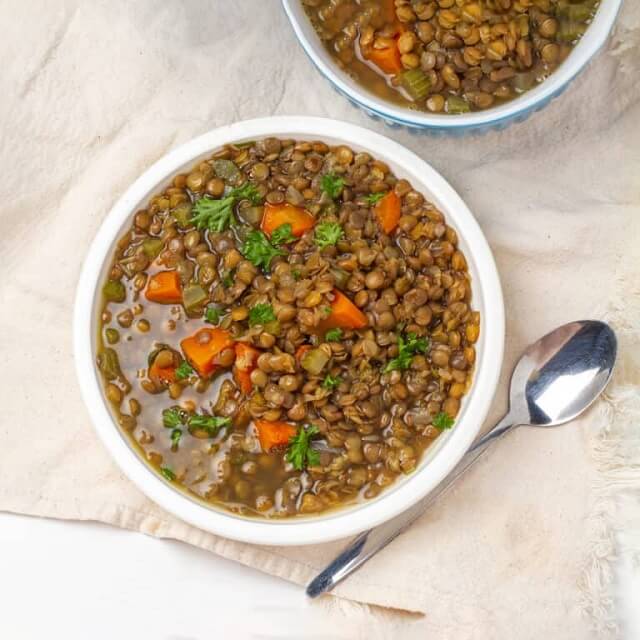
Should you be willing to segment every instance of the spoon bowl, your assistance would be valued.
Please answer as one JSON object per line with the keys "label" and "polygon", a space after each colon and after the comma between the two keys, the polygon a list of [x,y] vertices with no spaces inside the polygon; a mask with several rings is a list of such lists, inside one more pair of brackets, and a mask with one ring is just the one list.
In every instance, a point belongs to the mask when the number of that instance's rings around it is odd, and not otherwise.
{"label": "spoon bowl", "polygon": [[617,339],[611,328],[603,322],[590,320],[573,322],[564,325],[546,335],[525,350],[512,375],[510,391],[510,415],[514,425],[526,425],[542,427],[558,426],[574,419],[594,402],[607,385],[612,374],[617,354]]}

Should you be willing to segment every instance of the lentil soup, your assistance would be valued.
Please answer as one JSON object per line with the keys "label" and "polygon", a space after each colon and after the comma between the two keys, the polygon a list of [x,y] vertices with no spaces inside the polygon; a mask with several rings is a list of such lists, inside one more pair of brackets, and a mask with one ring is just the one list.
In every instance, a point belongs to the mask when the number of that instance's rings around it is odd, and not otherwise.
{"label": "lentil soup", "polygon": [[566,58],[585,32],[599,5],[598,0],[301,0],[305,10],[326,48],[337,64],[353,78],[379,97],[399,105],[432,113],[457,114],[486,109],[514,98],[545,80]]}
{"label": "lentil soup", "polygon": [[398,478],[414,470],[424,452],[445,429],[453,428],[462,398],[471,385],[480,328],[480,315],[471,308],[471,280],[456,234],[443,215],[405,180],[396,178],[385,163],[341,145],[268,138],[222,148],[184,174],[175,175],[170,185],[137,211],[128,230],[118,242],[103,286],[97,361],[106,396],[120,426],[144,459],[169,482],[204,502],[246,515],[281,517],[315,513],[373,498]]}

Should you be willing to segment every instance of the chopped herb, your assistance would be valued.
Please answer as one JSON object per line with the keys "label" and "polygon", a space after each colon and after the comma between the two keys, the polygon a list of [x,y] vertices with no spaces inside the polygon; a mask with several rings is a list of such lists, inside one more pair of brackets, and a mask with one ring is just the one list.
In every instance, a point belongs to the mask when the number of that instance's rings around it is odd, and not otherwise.
{"label": "chopped herb", "polygon": [[179,428],[174,428],[171,433],[170,438],[171,438],[172,446],[173,449],[177,449],[179,445],[180,440],[182,436],[182,430]]}
{"label": "chopped herb", "polygon": [[209,323],[215,325],[219,324],[221,316],[221,312],[218,308],[213,306],[209,306],[205,311],[205,320]]}
{"label": "chopped herb", "polygon": [[161,466],[160,471],[163,477],[169,481],[174,481],[176,480],[176,476],[174,472],[168,467],[162,467]]}
{"label": "chopped herb", "polygon": [[332,312],[332,308],[329,306],[324,306],[322,309],[323,314],[328,317]]}
{"label": "chopped herb", "polygon": [[387,195],[387,192],[378,192],[370,194],[365,197],[365,201],[368,205],[372,206],[376,205],[379,201]]}
{"label": "chopped herb", "polygon": [[249,233],[242,246],[241,252],[255,267],[262,268],[268,272],[270,267],[271,260],[276,256],[285,255],[285,252],[277,248],[273,247],[266,236],[262,231],[254,230]]}
{"label": "chopped herb", "polygon": [[413,333],[408,333],[404,339],[400,334],[398,337],[398,356],[390,361],[388,363],[384,369],[384,373],[394,370],[405,370],[409,368],[411,364],[413,356],[419,353],[425,354],[429,346],[426,338],[422,337],[418,337]]}
{"label": "chopped herb", "polygon": [[339,376],[334,377],[329,374],[327,374],[322,383],[322,388],[329,390],[333,390],[341,384],[342,380]]}
{"label": "chopped herb", "polygon": [[338,328],[334,328],[326,332],[325,337],[325,341],[330,342],[339,342],[342,337],[342,329]]}
{"label": "chopped herb", "polygon": [[295,238],[292,233],[292,225],[289,223],[284,223],[276,228],[271,235],[271,245],[277,246],[291,242],[295,241]]}
{"label": "chopped herb", "polygon": [[181,413],[178,409],[173,408],[163,410],[162,414],[164,427],[169,428],[174,428],[179,426],[182,422],[182,418]]}
{"label": "chopped herb", "polygon": [[344,186],[344,179],[333,173],[328,173],[323,176],[321,180],[321,190],[326,193],[330,198],[335,199],[341,192]]}
{"label": "chopped herb", "polygon": [[306,428],[301,426],[296,435],[290,438],[285,458],[289,462],[291,462],[295,469],[301,471],[306,467],[318,465],[320,461],[319,453],[310,447],[311,441],[313,437],[319,434],[318,428],[314,425],[310,425]]}
{"label": "chopped herb", "polygon": [[236,220],[233,211],[234,206],[240,201],[246,199],[256,206],[262,201],[259,193],[255,186],[247,182],[240,187],[232,189],[225,197],[218,199],[214,199],[207,197],[203,197],[196,202],[193,208],[194,214],[191,219],[198,229],[206,229],[219,234],[231,225],[236,224]]}
{"label": "chopped herb", "polygon": [[298,269],[294,269],[292,272],[292,274],[294,278],[296,281],[300,280],[301,276],[302,275],[300,270]]}
{"label": "chopped herb", "polygon": [[176,369],[176,376],[178,380],[183,380],[189,378],[194,372],[194,370],[188,362],[185,359]]}
{"label": "chopped herb", "polygon": [[450,429],[454,423],[454,419],[445,412],[439,412],[434,418],[432,422],[433,426],[441,430],[446,429]]}
{"label": "chopped herb", "polygon": [[318,224],[315,230],[315,244],[321,249],[336,244],[342,237],[344,233],[340,224],[336,222],[323,222]]}
{"label": "chopped herb", "polygon": [[277,319],[271,304],[265,303],[259,303],[252,307],[249,312],[249,326],[259,325],[264,325],[274,321]]}
{"label": "chopped herb", "polygon": [[227,271],[222,278],[222,283],[225,288],[230,288],[233,284],[233,270],[229,271]]}
{"label": "chopped herb", "polygon": [[194,414],[189,416],[187,422],[189,429],[196,429],[206,431],[211,436],[215,436],[221,427],[225,427],[231,424],[231,417],[224,417]]}

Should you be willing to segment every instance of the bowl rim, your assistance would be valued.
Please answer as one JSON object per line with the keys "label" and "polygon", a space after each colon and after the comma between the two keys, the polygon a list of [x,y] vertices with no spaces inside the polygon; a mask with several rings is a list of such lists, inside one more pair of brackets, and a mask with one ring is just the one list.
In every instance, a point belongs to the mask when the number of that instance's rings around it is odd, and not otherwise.
{"label": "bowl rim", "polygon": [[506,103],[485,110],[452,116],[445,114],[431,114],[393,105],[363,88],[333,63],[318,38],[301,5],[299,0],[282,0],[283,7],[300,45],[316,67],[340,92],[373,115],[402,126],[447,131],[471,130],[482,127],[495,127],[535,110],[556,95],[575,78],[605,43],[621,7],[623,0],[602,0],[594,18],[588,29],[562,65],[541,84]]}
{"label": "bowl rim", "polygon": [[[227,538],[250,543],[276,545],[304,545],[344,538],[375,526],[401,513],[426,495],[453,469],[477,435],[494,396],[503,359],[505,326],[502,290],[493,255],[477,222],[458,194],[428,163],[398,143],[370,130],[337,120],[300,116],[283,116],[248,120],[217,128],[187,142],[162,157],[137,178],[113,206],[103,221],[87,253],[77,286],[73,320],[73,340],[76,371],[82,396],[96,431],[122,471],[150,499],[179,518],[201,529]],[[406,174],[416,174],[436,200],[447,203],[443,212],[454,225],[466,246],[467,257],[475,263],[479,281],[474,292],[480,290],[484,307],[482,322],[483,357],[478,358],[473,385],[466,397],[463,415],[456,427],[439,438],[444,442],[431,461],[372,501],[321,515],[275,522],[239,516],[201,504],[174,488],[141,460],[117,425],[107,405],[94,361],[95,321],[99,284],[114,243],[135,210],[156,188],[195,159],[227,143],[266,136],[328,138],[368,150],[376,157],[388,158]]]}

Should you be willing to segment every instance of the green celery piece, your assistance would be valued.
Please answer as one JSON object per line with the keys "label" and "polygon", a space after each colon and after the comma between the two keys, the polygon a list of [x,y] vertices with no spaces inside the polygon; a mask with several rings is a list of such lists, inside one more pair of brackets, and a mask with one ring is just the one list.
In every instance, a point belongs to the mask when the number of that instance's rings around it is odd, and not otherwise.
{"label": "green celery piece", "polygon": [[106,300],[110,302],[116,302],[120,303],[125,301],[126,297],[126,290],[124,284],[117,280],[108,280],[103,287],[103,294]]}
{"label": "green celery piece", "polygon": [[451,95],[447,99],[447,113],[452,114],[457,114],[468,113],[470,110],[470,106],[467,101],[460,97]]}
{"label": "green celery piece", "polygon": [[416,69],[406,70],[400,74],[400,84],[411,97],[415,101],[422,101],[428,96],[431,86],[431,82],[421,69],[417,68]]}

